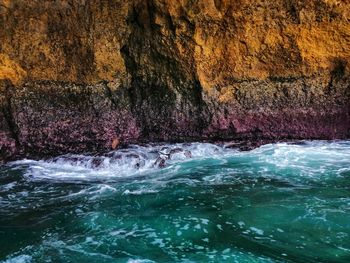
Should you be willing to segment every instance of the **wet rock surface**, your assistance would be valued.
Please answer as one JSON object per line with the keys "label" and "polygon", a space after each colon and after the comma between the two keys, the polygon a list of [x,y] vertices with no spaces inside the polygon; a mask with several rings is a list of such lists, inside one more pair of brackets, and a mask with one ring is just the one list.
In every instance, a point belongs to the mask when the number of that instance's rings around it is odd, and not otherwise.
{"label": "wet rock surface", "polygon": [[282,0],[274,1],[213,1],[209,0],[191,1],[169,1],[165,0],[131,1],[35,1],[1,0],[0,5],[0,23],[4,29],[0,31],[0,161],[26,157],[44,157],[68,153],[96,152],[107,151],[129,144],[156,141],[234,141],[244,151],[270,141],[306,139],[341,139],[350,137],[350,23],[349,4],[344,1],[325,1],[321,0],[303,1]]}

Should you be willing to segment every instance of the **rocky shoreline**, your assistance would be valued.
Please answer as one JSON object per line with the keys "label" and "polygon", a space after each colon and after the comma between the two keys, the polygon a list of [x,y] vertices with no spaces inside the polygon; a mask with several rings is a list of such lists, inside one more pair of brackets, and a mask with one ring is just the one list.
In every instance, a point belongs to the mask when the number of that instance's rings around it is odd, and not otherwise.
{"label": "rocky shoreline", "polygon": [[[218,105],[204,99],[197,105],[189,99],[178,100],[179,94],[175,94],[173,101],[168,101],[161,104],[142,99],[131,101],[130,93],[118,90],[113,92],[103,83],[93,86],[88,86],[64,83],[38,82],[14,88],[6,85],[1,90],[1,160],[6,161],[21,158],[40,158],[69,153],[104,152],[130,144],[154,142],[235,141],[241,149],[251,149],[262,144],[283,140],[318,139],[342,139],[349,138],[350,124],[348,89],[342,82],[333,87],[334,92],[331,98],[328,94],[311,95],[306,92],[296,98],[290,97],[282,91],[275,94],[270,100],[258,96],[249,98],[250,101],[244,101],[248,95],[243,93],[236,102]],[[277,83],[276,86],[287,85],[291,88],[297,87],[297,83]],[[152,98],[161,101],[162,97],[156,98]],[[293,109],[293,105],[301,105]]]}
{"label": "rocky shoreline", "polygon": [[229,141],[241,143],[246,150],[262,143],[284,140],[317,139],[345,139],[350,137],[350,13],[350,3],[320,0],[304,1],[283,0],[271,1],[228,0],[174,1],[162,0],[102,1],[27,1],[7,0],[0,2],[0,22],[4,27],[0,34],[0,162],[23,158],[40,158],[69,153],[104,152],[126,145],[154,142]]}

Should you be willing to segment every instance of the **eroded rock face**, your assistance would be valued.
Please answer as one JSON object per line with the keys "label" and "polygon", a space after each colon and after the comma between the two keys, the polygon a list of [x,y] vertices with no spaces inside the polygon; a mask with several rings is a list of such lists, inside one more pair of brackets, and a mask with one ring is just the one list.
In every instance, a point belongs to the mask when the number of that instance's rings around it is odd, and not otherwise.
{"label": "eroded rock face", "polygon": [[25,156],[47,156],[61,153],[110,150],[116,140],[122,144],[149,141],[175,141],[212,139],[225,140],[330,139],[350,137],[350,2],[338,0],[258,0],[179,0],[132,0],[128,1],[86,0],[46,1],[0,0],[0,159],[5,160]]}

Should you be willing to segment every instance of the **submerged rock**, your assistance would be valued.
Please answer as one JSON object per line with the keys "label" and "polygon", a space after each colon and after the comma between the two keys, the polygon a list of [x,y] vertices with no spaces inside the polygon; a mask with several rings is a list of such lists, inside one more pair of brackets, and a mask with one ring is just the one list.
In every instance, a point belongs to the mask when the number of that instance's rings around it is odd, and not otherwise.
{"label": "submerged rock", "polygon": [[192,158],[192,154],[191,151],[187,150],[185,150],[184,155],[188,158]]}
{"label": "submerged rock", "polygon": [[98,158],[93,158],[91,161],[91,167],[94,168],[103,168],[104,160],[102,157],[96,157]]}
{"label": "submerged rock", "polygon": [[169,153],[171,159],[172,155],[176,154],[177,153],[185,151],[181,148],[174,148],[176,149],[172,149]]}
{"label": "submerged rock", "polygon": [[155,162],[153,166],[155,167],[164,168],[166,167],[166,158],[164,157],[158,157]]}

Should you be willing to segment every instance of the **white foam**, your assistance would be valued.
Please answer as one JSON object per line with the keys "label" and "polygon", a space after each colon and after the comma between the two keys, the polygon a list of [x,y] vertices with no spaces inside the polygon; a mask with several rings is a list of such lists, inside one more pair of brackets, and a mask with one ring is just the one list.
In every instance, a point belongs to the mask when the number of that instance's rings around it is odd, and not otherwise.
{"label": "white foam", "polygon": [[[301,144],[280,143],[265,145],[249,152],[242,152],[212,144],[206,143],[179,144],[148,146],[132,146],[128,148],[112,152],[102,156],[66,155],[46,161],[23,160],[12,163],[15,170],[19,165],[27,168],[25,176],[33,180],[103,180],[108,180],[112,178],[122,178],[140,176],[155,176],[160,175],[164,178],[181,174],[186,175],[195,169],[200,173],[206,174],[202,179],[209,184],[224,184],[228,174],[243,173],[247,176],[278,176],[283,173],[283,177],[294,176],[317,179],[330,172],[334,175],[341,176],[350,172],[348,166],[350,158],[350,141],[329,142],[321,141],[310,142],[306,141]],[[206,165],[215,168],[215,173],[208,174]],[[235,163],[239,163],[241,167],[237,168],[228,167]],[[192,178],[188,183],[196,183],[200,182]],[[231,181],[240,182],[238,178],[231,177]],[[127,194],[139,194],[130,190]]]}
{"label": "white foam", "polygon": [[126,262],[129,263],[154,263],[154,261],[146,259],[130,259]]}
{"label": "white foam", "polygon": [[164,168],[160,163],[161,159],[165,160],[164,167],[176,168],[179,163],[206,158],[218,158],[226,153],[232,152],[232,150],[228,150],[213,144],[203,143],[194,143],[190,144],[180,144],[149,146],[131,146],[131,148],[114,151],[102,156],[72,155],[73,154],[66,155],[46,161],[42,160],[38,161],[30,160],[24,160],[11,163],[17,166],[24,166],[28,167],[25,176],[35,179],[46,179],[65,180],[69,179],[78,180],[100,180],[118,177],[125,177],[141,175],[156,171],[160,168]]}
{"label": "white foam", "polygon": [[151,194],[156,193],[159,191],[148,189],[141,189],[139,190],[133,190],[135,191],[125,190],[123,193],[123,195],[136,195]]}
{"label": "white foam", "polygon": [[263,235],[264,233],[264,231],[255,227],[250,227],[250,230],[259,235]]}
{"label": "white foam", "polygon": [[20,255],[18,256],[17,256],[13,258],[8,259],[4,261],[1,262],[5,263],[28,263],[32,262],[32,257],[28,255]]}

